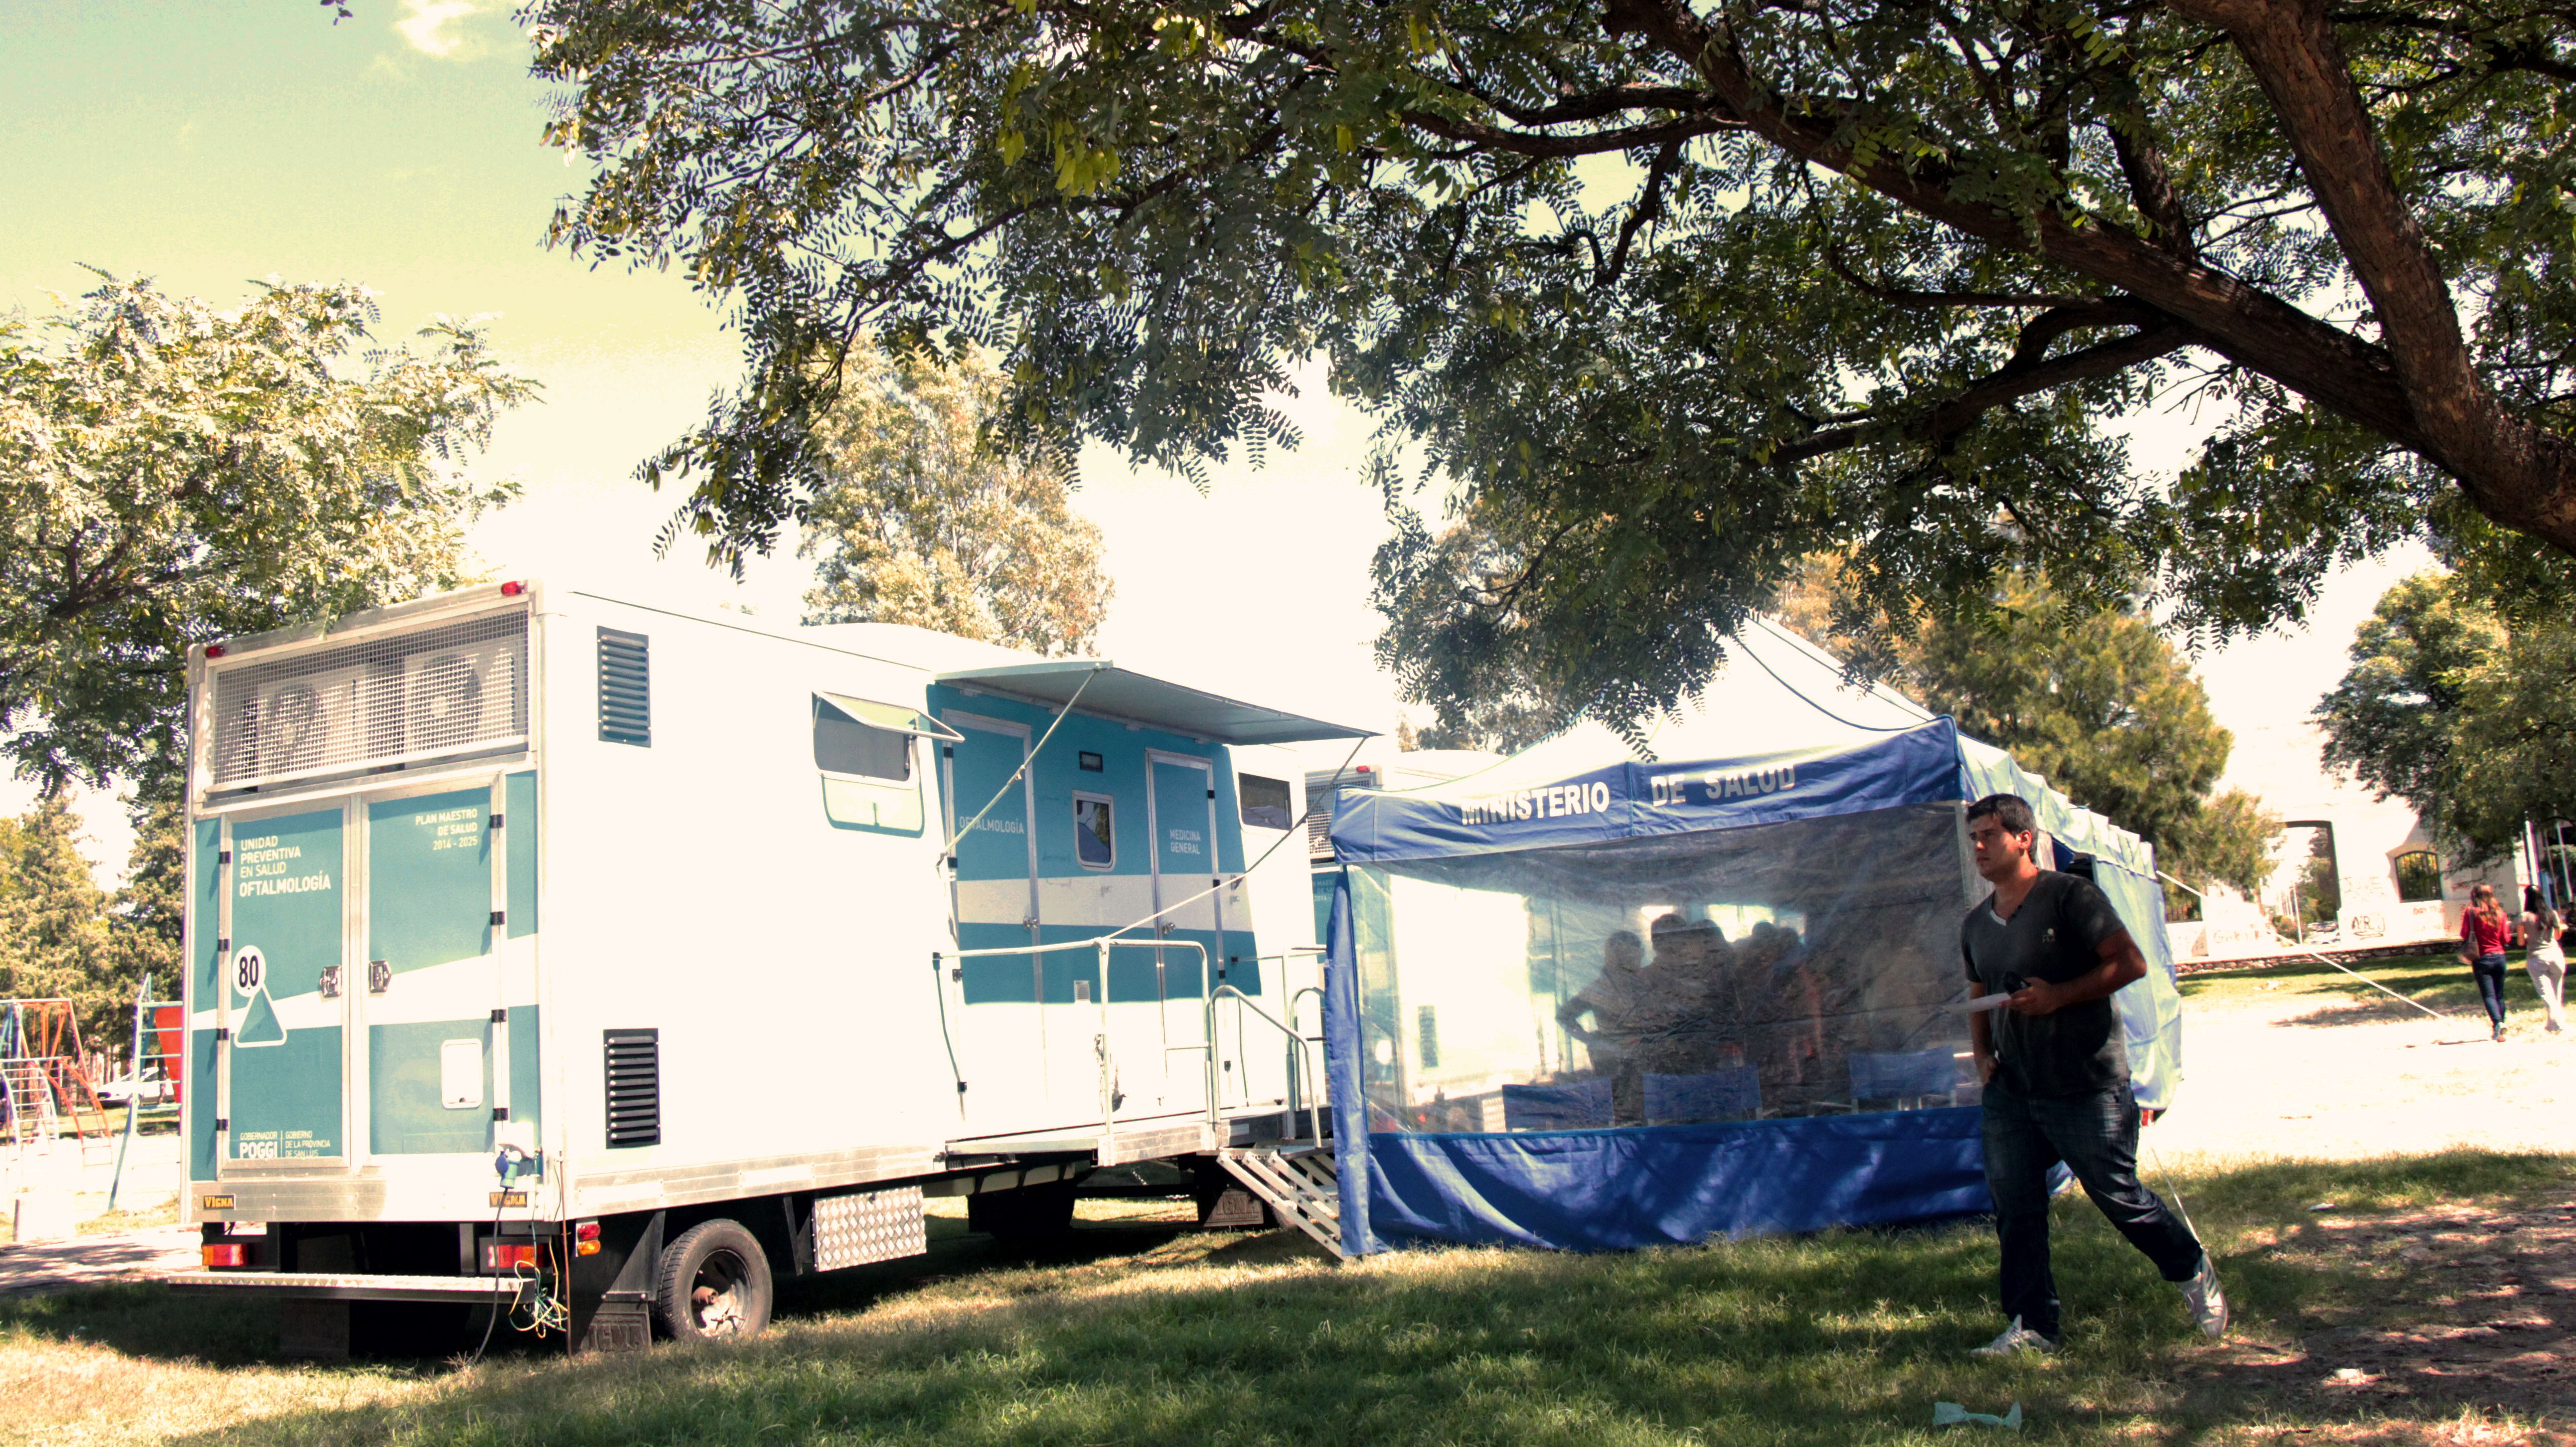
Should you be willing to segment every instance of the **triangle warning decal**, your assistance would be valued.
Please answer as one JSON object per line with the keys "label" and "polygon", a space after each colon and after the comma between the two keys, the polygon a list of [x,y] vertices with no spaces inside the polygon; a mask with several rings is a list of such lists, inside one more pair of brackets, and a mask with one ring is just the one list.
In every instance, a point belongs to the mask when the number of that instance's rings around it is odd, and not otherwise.
{"label": "triangle warning decal", "polygon": [[235,1037],[234,1043],[238,1046],[276,1045],[285,1041],[286,1033],[266,992],[262,991],[253,997],[241,1028]]}

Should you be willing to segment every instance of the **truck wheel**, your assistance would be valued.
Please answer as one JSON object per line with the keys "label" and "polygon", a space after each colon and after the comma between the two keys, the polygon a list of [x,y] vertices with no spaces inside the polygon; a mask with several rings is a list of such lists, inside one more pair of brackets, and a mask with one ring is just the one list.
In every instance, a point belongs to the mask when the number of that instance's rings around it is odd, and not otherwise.
{"label": "truck wheel", "polygon": [[747,1336],[761,1331],[769,1322],[774,1294],[772,1274],[761,1248],[748,1230],[731,1220],[716,1219],[695,1226],[670,1243],[658,1259],[655,1288],[655,1316],[671,1339],[690,1341]]}
{"label": "truck wheel", "polygon": [[1041,1245],[1071,1232],[1076,1194],[1072,1182],[973,1194],[967,1197],[969,1229],[990,1234],[998,1243],[1018,1247]]}

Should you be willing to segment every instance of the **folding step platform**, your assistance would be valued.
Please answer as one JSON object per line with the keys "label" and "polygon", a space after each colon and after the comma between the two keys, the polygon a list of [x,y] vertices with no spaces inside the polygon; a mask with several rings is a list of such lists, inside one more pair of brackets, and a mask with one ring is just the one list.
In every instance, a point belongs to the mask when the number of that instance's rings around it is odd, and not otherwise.
{"label": "folding step platform", "polygon": [[1277,1217],[1296,1226],[1340,1259],[1349,1259],[1341,1244],[1338,1183],[1332,1148],[1328,1145],[1284,1143],[1218,1150],[1215,1154],[1223,1170],[1271,1207]]}

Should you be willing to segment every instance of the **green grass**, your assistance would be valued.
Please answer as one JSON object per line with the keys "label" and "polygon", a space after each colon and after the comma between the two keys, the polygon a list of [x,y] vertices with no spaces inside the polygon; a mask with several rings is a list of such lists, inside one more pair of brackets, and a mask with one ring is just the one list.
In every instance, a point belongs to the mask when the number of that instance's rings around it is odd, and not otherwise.
{"label": "green grass", "polygon": [[[1979,1361],[1963,1353],[1993,1333],[1991,1234],[1979,1223],[1583,1257],[1497,1250],[1415,1251],[1335,1269],[1286,1234],[1229,1238],[1134,1218],[1088,1222],[1058,1254],[1015,1261],[943,1221],[930,1258],[790,1286],[774,1331],[753,1342],[604,1360],[514,1356],[460,1372],[416,1365],[265,1366],[274,1323],[241,1306],[130,1288],[0,1305],[0,1358],[73,1344],[143,1374],[237,1364],[217,1380],[271,1414],[252,1421],[199,1417],[186,1443],[640,1447],[644,1444],[1289,1444],[1930,1444],[1935,1400],[1993,1412],[2022,1402],[2028,1439],[2057,1442],[2262,1440],[2274,1431],[2350,1421],[2359,1407],[2213,1385],[2179,1369],[2207,1355],[2171,1289],[2078,1198],[2058,1204],[2057,1272],[2067,1299],[2068,1350],[2053,1360]],[[2283,1337],[2397,1302],[2403,1290],[2310,1244],[2311,1203],[2362,1215],[2457,1201],[2566,1200],[2576,1173],[2571,1157],[2458,1152],[2429,1158],[2357,1163],[2277,1163],[2183,1180],[2191,1208],[2229,1275],[2244,1335]],[[49,1441],[46,1410],[20,1399],[12,1415],[32,1441]]]}
{"label": "green grass", "polygon": [[[2422,1017],[2346,973],[2313,958],[2299,957],[2264,968],[2202,970],[2180,980],[2180,990],[2186,1003],[2221,1004],[2312,997],[2322,1009],[2347,1005],[2366,1008],[2371,1018]],[[2450,953],[2390,957],[2350,962],[2349,968],[2385,987],[2439,1010],[2483,1017],[2476,986],[2468,968]],[[2518,951],[2509,954],[2505,989],[2509,1014],[2538,1013],[2541,1005]]]}

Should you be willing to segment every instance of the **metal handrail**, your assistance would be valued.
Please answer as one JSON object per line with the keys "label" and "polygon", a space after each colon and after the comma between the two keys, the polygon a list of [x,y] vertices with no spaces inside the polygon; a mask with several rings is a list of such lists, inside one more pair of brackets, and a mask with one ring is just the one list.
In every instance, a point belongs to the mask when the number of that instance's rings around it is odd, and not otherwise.
{"label": "metal handrail", "polygon": [[[934,969],[940,968],[944,957],[965,958],[1039,954],[1086,948],[1096,951],[1101,984],[1094,1003],[1101,1013],[1100,1029],[1095,1036],[1095,1056],[1099,1064],[1099,1085],[1104,1145],[1115,1138],[1116,1091],[1113,1084],[1114,1060],[1109,1051],[1106,1009],[1108,1002],[1108,951],[1115,947],[1194,950],[1200,955],[1202,979],[1207,979],[1210,957],[1205,945],[1191,940],[1151,939],[1131,940],[1102,936],[1089,939],[1036,945],[933,952]],[[944,985],[941,990],[943,1039],[945,1043]],[[1165,1047],[1167,1055],[1174,1050],[1202,1047]],[[1211,1089],[1210,1108],[1213,1118],[1215,1100]],[[953,1043],[948,1044],[955,1071]],[[1211,1016],[1210,1039],[1214,1036]]]}
{"label": "metal handrail", "polygon": [[1046,953],[1070,949],[1123,947],[1168,949],[1187,948],[1198,951],[1204,964],[1207,957],[1206,946],[1195,941],[1176,939],[1126,939],[1105,936],[1050,944],[958,950],[933,951],[934,959]]}
{"label": "metal handrail", "polygon": [[[1293,1030],[1298,1017],[1298,1004],[1306,995],[1313,994],[1321,1002],[1326,994],[1322,986],[1306,986],[1292,992],[1287,1005],[1290,1026]],[[1298,1036],[1301,1039],[1321,1042],[1323,1037],[1319,1035],[1315,1037]]]}
{"label": "metal handrail", "polygon": [[[1319,1091],[1310,1101],[1306,1081],[1321,1078],[1308,1053],[1312,1042],[1233,985],[1217,985],[1209,992],[1203,1007],[1203,1042],[1165,1047],[1166,1052],[1203,1051],[1203,1074],[1207,1120],[1212,1133],[1222,1128],[1223,1120],[1218,1081],[1216,1006],[1221,999],[1232,997],[1280,1032],[1288,1043],[1288,1105],[1291,1118],[1301,1109],[1308,1113],[1314,1141],[1323,1142]],[[1104,1014],[1103,1043],[1107,1000],[1107,951],[1114,947],[1195,950],[1201,959],[1201,978],[1208,981],[1211,958],[1205,945],[1195,941],[1168,939],[1124,939],[1105,937],[1048,944],[932,952],[935,969],[946,959],[1038,954],[1085,948],[1095,950],[1101,959],[1102,987],[1096,1003]],[[1114,1103],[1107,1083],[1108,1059],[1103,1057],[1103,1135],[1114,1133]],[[1309,986],[1292,993],[1288,1009],[1293,1019],[1297,1001],[1309,993],[1321,995],[1320,987]]]}
{"label": "metal handrail", "polygon": [[[1319,1019],[1324,1008],[1325,992],[1321,985],[1300,987],[1289,995],[1286,1007],[1289,1025],[1293,1033],[1299,1019],[1298,1007],[1303,998],[1310,994],[1317,998],[1319,1006]],[[1327,1044],[1321,1032],[1315,1036],[1293,1035],[1301,1052],[1309,1042],[1321,1048]],[[1315,1094],[1318,1106],[1329,1096],[1329,1084],[1318,1074]],[[1319,1147],[1323,1143],[1319,1116],[1315,1126],[1315,1139]]]}
{"label": "metal handrail", "polygon": [[[1239,989],[1225,984],[1211,991],[1204,1008],[1210,1049],[1205,1064],[1208,1099],[1208,1120],[1212,1131],[1220,1126],[1221,1120],[1216,1088],[1216,1065],[1213,1045],[1216,1035],[1216,1008],[1219,1001],[1229,996],[1281,1032],[1290,1045],[1289,1113],[1293,1118],[1306,1094],[1302,1086],[1309,1064],[1306,1053],[1308,1042]],[[1319,1099],[1301,1107],[1308,1111],[1314,1140],[1320,1145],[1323,1140]]]}

